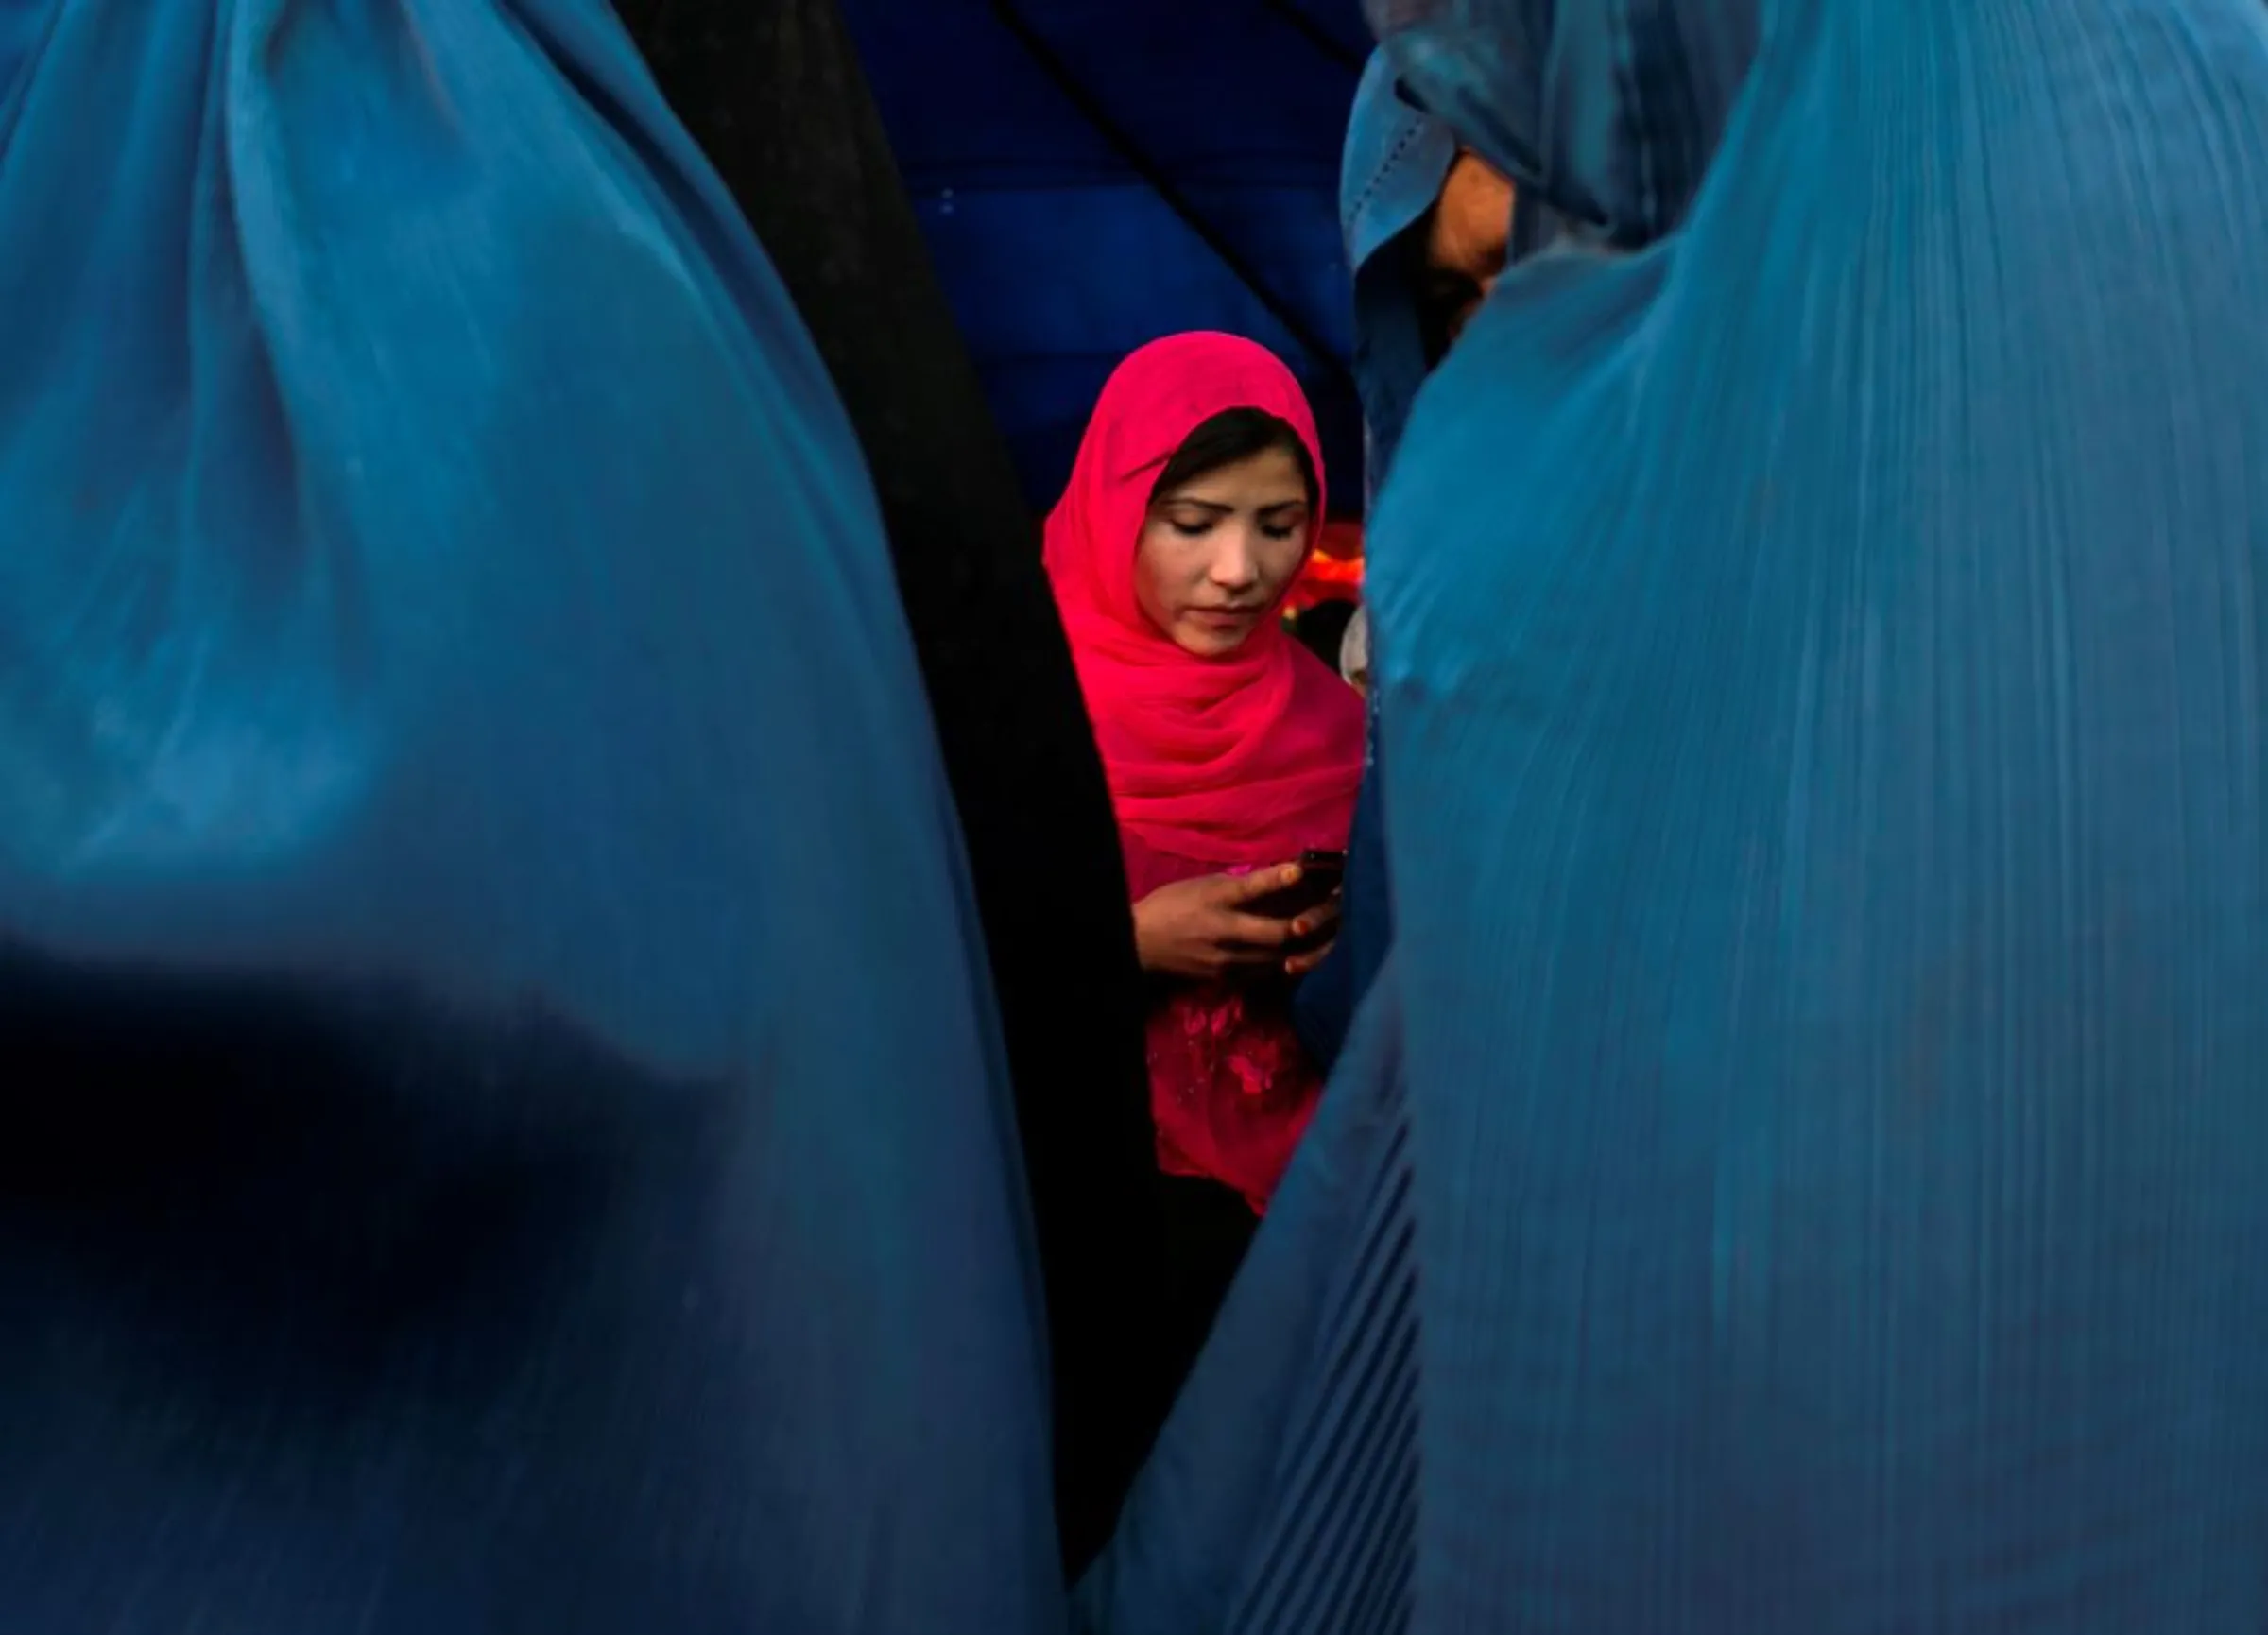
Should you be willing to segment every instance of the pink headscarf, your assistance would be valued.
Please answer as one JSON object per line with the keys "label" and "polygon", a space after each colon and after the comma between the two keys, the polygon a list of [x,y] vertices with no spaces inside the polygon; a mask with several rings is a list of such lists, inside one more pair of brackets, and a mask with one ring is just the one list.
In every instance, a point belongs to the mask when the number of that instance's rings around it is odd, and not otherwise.
{"label": "pink headscarf", "polygon": [[[1231,336],[1193,332],[1155,342],[1130,354],[1107,383],[1088,427],[1066,493],[1047,521],[1045,561],[1063,617],[1121,826],[1157,850],[1212,864],[1259,865],[1294,860],[1305,847],[1343,848],[1363,764],[1365,721],[1358,697],[1270,617],[1233,653],[1211,659],[1188,653],[1156,627],[1140,609],[1135,591],[1135,559],[1153,489],[1165,462],[1201,423],[1228,409],[1250,406],[1277,416],[1296,429],[1321,477],[1320,451],[1310,406],[1290,370],[1262,346]],[[1308,546],[1312,552],[1324,520],[1319,492]]]}

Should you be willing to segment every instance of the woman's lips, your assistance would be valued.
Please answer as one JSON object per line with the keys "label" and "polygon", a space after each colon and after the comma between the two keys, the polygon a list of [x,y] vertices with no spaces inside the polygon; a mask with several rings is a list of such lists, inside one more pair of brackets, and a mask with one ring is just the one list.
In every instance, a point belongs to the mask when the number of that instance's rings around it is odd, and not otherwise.
{"label": "woman's lips", "polygon": [[1257,615],[1251,611],[1192,609],[1186,615],[1205,628],[1219,630],[1230,630],[1240,628],[1251,623]]}

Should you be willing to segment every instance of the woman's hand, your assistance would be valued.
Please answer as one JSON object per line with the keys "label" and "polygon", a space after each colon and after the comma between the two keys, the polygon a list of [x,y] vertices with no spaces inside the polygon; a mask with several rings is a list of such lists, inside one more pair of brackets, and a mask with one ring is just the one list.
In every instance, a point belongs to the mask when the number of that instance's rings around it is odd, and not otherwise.
{"label": "woman's hand", "polygon": [[1334,945],[1341,919],[1343,893],[1335,891],[1330,899],[1302,914],[1297,921],[1293,939],[1300,946],[1285,962],[1285,972],[1295,979],[1305,976],[1322,963]]}
{"label": "woman's hand", "polygon": [[[1142,968],[1154,974],[1195,980],[1215,980],[1279,970],[1297,975],[1314,968],[1330,945],[1306,946],[1314,934],[1335,927],[1339,911],[1335,899],[1287,921],[1248,912],[1246,905],[1297,884],[1302,873],[1296,864],[1238,876],[1219,874],[1177,882],[1156,890],[1133,905],[1137,941]],[[1285,953],[1292,944],[1303,944],[1296,955]]]}

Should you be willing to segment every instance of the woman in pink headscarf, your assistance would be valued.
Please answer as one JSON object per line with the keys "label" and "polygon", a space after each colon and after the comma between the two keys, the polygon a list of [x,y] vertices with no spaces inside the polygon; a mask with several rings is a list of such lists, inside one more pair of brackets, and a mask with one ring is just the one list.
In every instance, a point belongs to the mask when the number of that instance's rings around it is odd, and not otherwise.
{"label": "woman in pink headscarf", "polygon": [[1344,850],[1363,761],[1363,711],[1357,696],[1281,628],[1280,606],[1321,531],[1325,492],[1313,414],[1296,379],[1265,348],[1230,336],[1191,333],[1154,343],[1127,357],[1103,390],[1065,494],[1047,523],[1046,559],[1101,750],[1121,832],[1142,962],[1156,983],[1148,1037],[1153,1109],[1189,1318],[1201,1334],[1311,1113],[1321,1084],[1289,1021],[1291,985],[1315,962],[1336,926],[1333,900],[1282,916],[1266,900],[1298,885],[1303,853]]}

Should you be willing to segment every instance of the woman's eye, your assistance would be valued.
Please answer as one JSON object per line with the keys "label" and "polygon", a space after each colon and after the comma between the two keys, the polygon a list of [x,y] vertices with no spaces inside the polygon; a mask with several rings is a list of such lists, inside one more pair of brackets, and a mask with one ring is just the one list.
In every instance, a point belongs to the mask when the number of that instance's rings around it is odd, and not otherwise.
{"label": "woman's eye", "polygon": [[1191,522],[1176,519],[1170,521],[1170,525],[1177,535],[1189,539],[1198,539],[1210,532],[1211,527],[1211,522]]}
{"label": "woman's eye", "polygon": [[1299,536],[1304,530],[1298,526],[1280,525],[1265,526],[1263,531],[1267,538],[1276,541],[1290,541]]}

